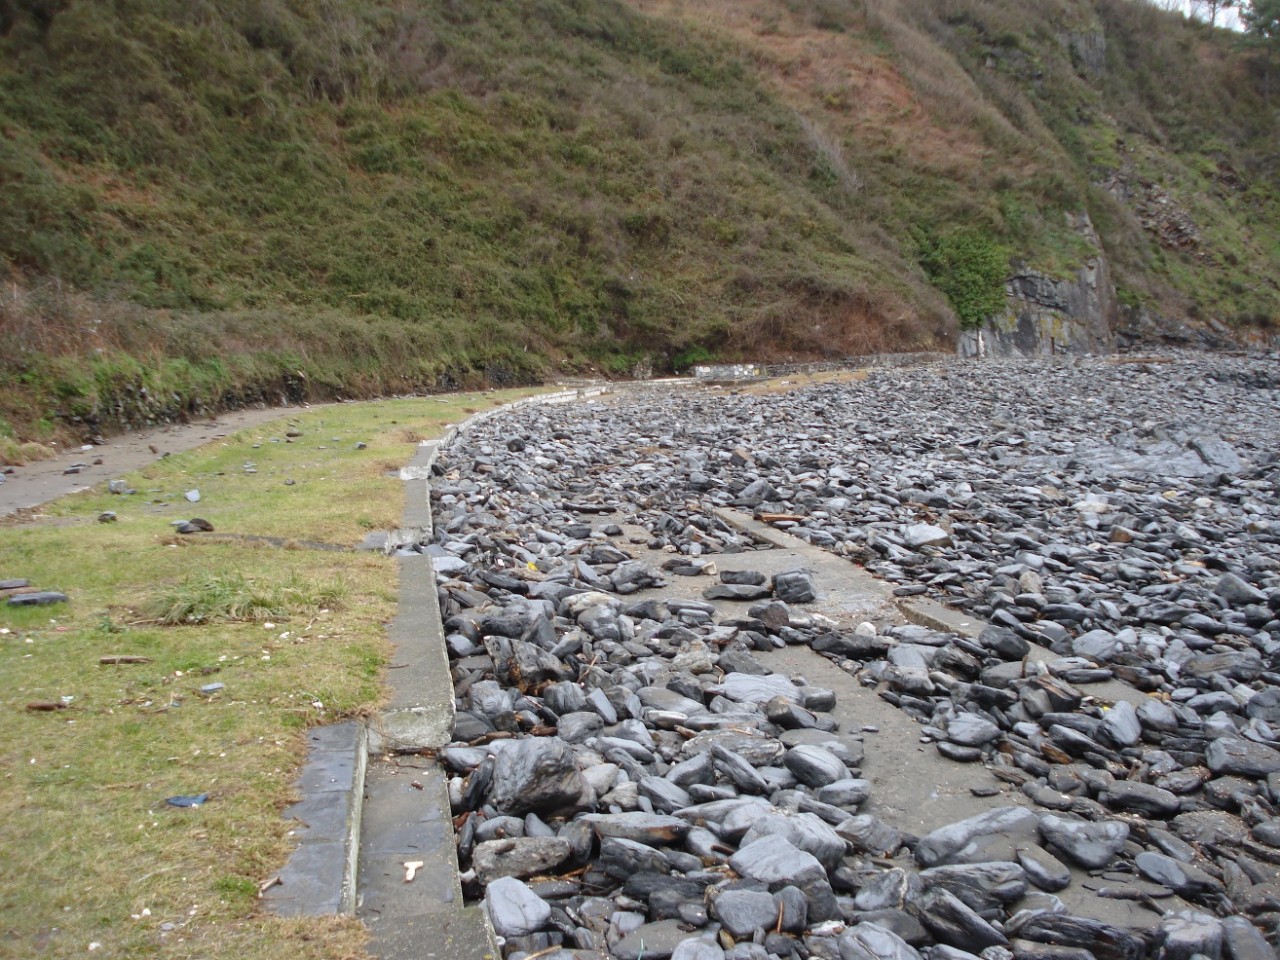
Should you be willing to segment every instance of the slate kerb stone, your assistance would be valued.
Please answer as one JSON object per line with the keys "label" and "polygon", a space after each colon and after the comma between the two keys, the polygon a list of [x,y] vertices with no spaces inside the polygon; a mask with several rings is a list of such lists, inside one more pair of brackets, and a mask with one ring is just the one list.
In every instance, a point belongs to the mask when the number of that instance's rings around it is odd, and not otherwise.
{"label": "slate kerb stone", "polygon": [[367,760],[367,728],[358,721],[346,721],[309,731],[309,755],[296,784],[302,799],[291,806],[284,816],[296,820],[299,844],[278,876],[278,882],[263,893],[263,901],[275,915],[287,917],[353,914],[355,907],[356,875]]}

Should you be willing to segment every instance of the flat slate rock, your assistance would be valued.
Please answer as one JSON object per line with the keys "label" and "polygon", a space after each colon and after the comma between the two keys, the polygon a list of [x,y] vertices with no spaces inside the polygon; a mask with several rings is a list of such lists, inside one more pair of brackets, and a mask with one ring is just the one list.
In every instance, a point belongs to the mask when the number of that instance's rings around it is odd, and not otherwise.
{"label": "flat slate rock", "polygon": [[643,957],[659,960],[670,957],[683,942],[689,939],[697,939],[697,935],[686,929],[682,921],[671,919],[642,924],[612,945],[609,953],[618,960],[639,960]]}
{"label": "flat slate rock", "polygon": [[542,928],[551,917],[551,906],[533,893],[525,883],[513,877],[502,877],[490,883],[486,888],[484,901],[486,910],[497,934],[504,937],[524,936]]}
{"label": "flat slate rock", "polygon": [[570,857],[572,849],[568,840],[558,837],[510,837],[501,839],[487,840],[477,844],[472,853],[472,864],[481,883],[488,884],[501,877],[525,878],[553,870]]}
{"label": "flat slate rock", "polygon": [[1254,778],[1265,778],[1268,774],[1280,771],[1280,752],[1261,744],[1235,737],[1222,737],[1211,742],[1205,752],[1206,762],[1210,770],[1217,774],[1239,775]]}
{"label": "flat slate rock", "polygon": [[941,865],[965,856],[967,847],[980,838],[995,836],[1012,836],[1034,841],[1037,822],[1035,814],[1026,808],[1007,806],[994,809],[945,826],[930,833],[921,839],[915,850],[916,860],[924,867]]}
{"label": "flat slate rock", "polygon": [[1048,813],[1040,819],[1040,831],[1046,843],[1079,865],[1091,869],[1103,867],[1108,863],[1122,850],[1129,835],[1129,826],[1118,820],[1095,822],[1063,818]]}
{"label": "flat slate rock", "polygon": [[739,875],[760,881],[771,886],[802,886],[816,880],[825,881],[827,874],[821,863],[813,856],[799,849],[782,836],[772,835],[761,838],[740,848],[730,859],[730,865]]}
{"label": "flat slate rock", "polygon": [[690,824],[686,821],[672,816],[635,811],[612,814],[587,814],[580,819],[591,825],[599,837],[620,838],[653,846],[678,843],[689,830]]}
{"label": "flat slate rock", "polygon": [[23,606],[44,606],[67,602],[69,598],[66,594],[56,591],[38,591],[13,595],[8,598],[7,605],[16,607]]}

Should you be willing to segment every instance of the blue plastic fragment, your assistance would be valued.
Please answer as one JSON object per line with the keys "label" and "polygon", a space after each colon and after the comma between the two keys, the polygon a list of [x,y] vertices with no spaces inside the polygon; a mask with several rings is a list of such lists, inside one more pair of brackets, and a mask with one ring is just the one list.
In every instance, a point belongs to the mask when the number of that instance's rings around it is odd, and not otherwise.
{"label": "blue plastic fragment", "polygon": [[202,805],[210,798],[206,792],[198,795],[182,795],[166,798],[166,803],[176,807],[193,807]]}

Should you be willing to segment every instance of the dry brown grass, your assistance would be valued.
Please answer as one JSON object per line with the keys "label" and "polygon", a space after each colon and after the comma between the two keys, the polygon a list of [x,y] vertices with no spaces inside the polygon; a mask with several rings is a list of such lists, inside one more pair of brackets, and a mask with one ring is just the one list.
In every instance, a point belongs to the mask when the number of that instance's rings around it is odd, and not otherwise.
{"label": "dry brown grass", "polygon": [[[632,5],[648,14],[677,19],[704,31],[731,35],[774,82],[776,91],[815,125],[824,141],[839,144],[846,139],[857,146],[852,164],[856,173],[856,155],[868,149],[911,157],[911,163],[935,174],[962,179],[992,161],[991,151],[977,132],[979,126],[999,126],[1005,121],[989,108],[967,74],[933,40],[908,23],[895,3],[869,6],[862,32],[834,32],[819,28],[812,18],[772,0],[743,4],[728,0],[632,0]],[[897,55],[895,62],[877,51],[865,33],[870,28],[889,36]]]}
{"label": "dry brown grass", "polygon": [[149,312],[132,304],[95,299],[55,281],[28,284],[13,280],[0,287],[0,345],[11,352],[36,354],[46,357],[74,356],[141,346],[150,339],[151,326],[143,316]]}
{"label": "dry brown grass", "polygon": [[30,463],[50,459],[58,455],[59,449],[32,441],[19,441],[6,437],[0,437],[0,465],[11,466],[24,466]]}

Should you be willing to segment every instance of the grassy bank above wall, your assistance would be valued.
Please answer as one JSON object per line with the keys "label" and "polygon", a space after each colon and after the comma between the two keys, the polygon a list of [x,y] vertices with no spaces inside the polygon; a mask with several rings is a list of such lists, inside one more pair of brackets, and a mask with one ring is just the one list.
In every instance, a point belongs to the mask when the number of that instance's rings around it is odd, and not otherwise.
{"label": "grassy bank above wall", "polygon": [[1123,304],[1159,318],[1219,324],[1242,337],[1266,334],[1280,317],[1277,130],[1261,52],[1138,0],[950,0],[745,0],[547,0],[518,4],[375,0],[47,0],[0,3],[0,436],[82,435],[249,401],[360,396],[574,375],[681,369],[693,359],[802,359],[951,346],[959,319],[999,294],[998,278],[977,292],[939,269],[939,252],[959,234],[1021,269],[1067,278],[1102,250],[1111,262]]}

